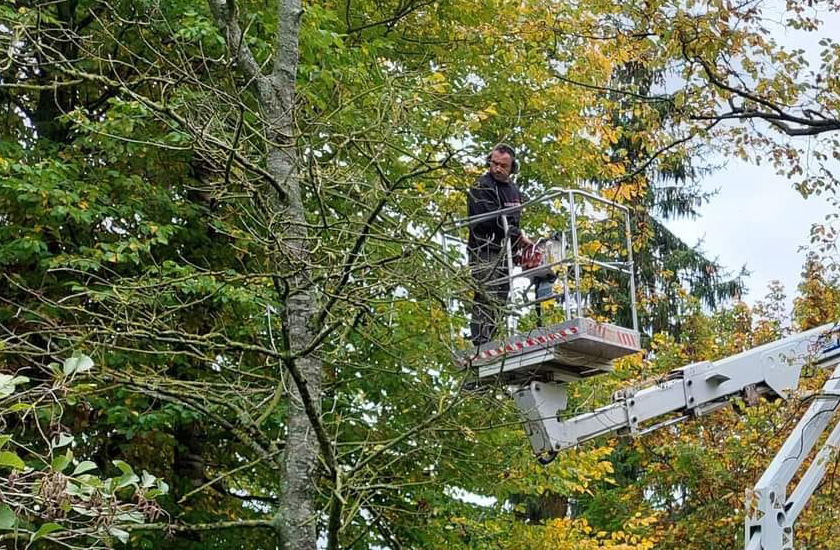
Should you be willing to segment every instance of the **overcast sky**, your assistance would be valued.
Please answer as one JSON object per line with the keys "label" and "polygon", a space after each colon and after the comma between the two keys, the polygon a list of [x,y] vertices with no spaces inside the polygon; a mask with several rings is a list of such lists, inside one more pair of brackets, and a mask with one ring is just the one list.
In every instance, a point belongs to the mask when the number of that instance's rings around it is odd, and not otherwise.
{"label": "overcast sky", "polygon": [[[684,220],[666,223],[671,230],[689,244],[695,244],[702,239],[702,249],[712,258],[717,257],[721,264],[735,274],[744,264],[753,274],[747,279],[748,293],[743,299],[751,304],[767,295],[767,283],[775,279],[784,283],[790,309],[805,256],[802,246],[808,245],[811,225],[824,220],[826,214],[833,210],[824,197],[813,196],[806,200],[794,190],[791,181],[776,174],[772,167],[752,165],[732,158],[724,169],[707,177],[702,183],[705,190],[720,190],[701,211],[702,217],[696,220]],[[820,14],[825,23],[824,30],[819,33],[805,33],[788,29],[781,23],[783,16],[769,14],[779,22],[768,25],[776,41],[788,48],[802,48],[813,72],[819,69],[820,36],[836,37],[834,30],[840,29],[840,13]],[[837,173],[840,173],[840,163],[836,163]]]}
{"label": "overcast sky", "polygon": [[720,190],[702,210],[702,218],[669,222],[667,226],[687,243],[695,244],[702,239],[701,248],[712,258],[717,257],[720,263],[735,274],[744,265],[753,273],[747,278],[748,294],[743,298],[751,305],[766,295],[768,282],[775,279],[784,283],[790,309],[806,252],[799,249],[809,243],[811,224],[824,221],[826,214],[833,210],[824,197],[811,196],[807,201],[794,189],[790,181],[775,174],[773,168],[748,164],[733,159],[726,168],[706,179],[703,184],[707,190]]}

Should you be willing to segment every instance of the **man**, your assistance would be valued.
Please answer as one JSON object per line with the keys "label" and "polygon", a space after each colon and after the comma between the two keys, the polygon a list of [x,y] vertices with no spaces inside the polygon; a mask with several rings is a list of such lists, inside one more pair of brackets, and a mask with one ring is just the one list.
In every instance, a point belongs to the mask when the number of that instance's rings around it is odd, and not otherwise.
{"label": "man", "polygon": [[[468,250],[470,269],[476,285],[471,320],[471,340],[476,347],[493,340],[502,318],[502,311],[507,301],[510,287],[508,266],[505,255],[505,234],[501,215],[471,223],[469,227]],[[506,208],[520,206],[523,201],[519,190],[510,178],[518,169],[514,148],[502,142],[493,149],[487,159],[488,171],[473,185],[468,194],[468,217],[472,217]],[[519,229],[520,212],[516,211],[505,215],[508,225],[508,234],[513,250],[531,246],[531,242]],[[500,282],[489,284],[499,279],[505,279]]]}

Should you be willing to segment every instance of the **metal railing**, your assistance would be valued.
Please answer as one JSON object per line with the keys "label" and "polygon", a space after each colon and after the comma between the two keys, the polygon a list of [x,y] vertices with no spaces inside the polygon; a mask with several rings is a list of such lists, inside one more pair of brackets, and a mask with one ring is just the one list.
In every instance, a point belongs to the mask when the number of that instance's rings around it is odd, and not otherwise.
{"label": "metal railing", "polygon": [[[465,241],[453,234],[457,230],[485,220],[500,218],[505,235],[504,240],[505,259],[508,269],[509,277],[493,280],[486,284],[493,284],[508,280],[512,287],[514,280],[529,277],[538,271],[543,271],[547,268],[558,271],[563,280],[563,295],[554,293],[520,304],[519,308],[537,305],[545,301],[562,297],[567,318],[571,318],[573,310],[576,317],[583,316],[584,302],[581,290],[581,266],[596,266],[628,276],[629,282],[629,298],[633,330],[638,331],[638,323],[636,297],[636,290],[629,208],[620,204],[589,192],[575,189],[551,188],[545,194],[514,207],[505,208],[468,218],[459,219],[444,226],[442,233],[442,243],[445,251],[449,240],[465,245]],[[509,230],[507,215],[523,211],[531,206],[545,203],[559,198],[563,201],[563,206],[569,211],[569,228],[561,233],[560,257],[535,268],[518,271],[514,271],[514,255],[511,240],[508,236]],[[581,255],[579,244],[578,215],[576,205],[576,197],[604,205],[622,214],[624,219],[626,259],[615,261],[604,261]],[[569,272],[570,268],[572,272],[574,295],[573,301],[569,291]],[[571,243],[571,256],[566,250]]]}

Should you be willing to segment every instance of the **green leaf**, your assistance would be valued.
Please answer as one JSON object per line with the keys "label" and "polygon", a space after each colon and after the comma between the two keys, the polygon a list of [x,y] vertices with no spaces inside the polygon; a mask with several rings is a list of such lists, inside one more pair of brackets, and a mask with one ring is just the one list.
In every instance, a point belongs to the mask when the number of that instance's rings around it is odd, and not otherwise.
{"label": "green leaf", "polygon": [[72,473],[73,476],[79,475],[97,468],[97,466],[94,462],[90,461],[83,461],[76,466]]}
{"label": "green leaf", "polygon": [[7,504],[2,504],[4,505],[0,505],[0,530],[4,530],[13,529],[16,523],[17,519],[14,513],[11,509]]}
{"label": "green leaf", "polygon": [[112,463],[121,471],[123,475],[127,475],[134,474],[133,470],[130,465],[125,462],[121,460],[113,460]]}
{"label": "green leaf", "polygon": [[64,529],[61,525],[53,522],[51,522],[42,525],[31,537],[31,543],[52,533]]}
{"label": "green leaf", "polygon": [[139,482],[140,478],[134,473],[130,465],[120,460],[113,460],[113,464],[119,468],[123,475],[116,480],[116,490]]}
{"label": "green leaf", "polygon": [[129,538],[129,533],[126,531],[112,526],[108,528],[108,532],[122,543],[127,545]]}
{"label": "green leaf", "polygon": [[70,496],[78,497],[82,497],[85,495],[82,491],[80,486],[74,483],[68,481],[68,482],[65,488],[65,493]]}
{"label": "green leaf", "polygon": [[7,443],[11,440],[11,436],[9,435],[0,435],[0,450]]}
{"label": "green leaf", "polygon": [[74,440],[73,436],[65,433],[61,433],[53,442],[51,446],[55,449],[66,446]]}
{"label": "green leaf", "polygon": [[81,356],[65,359],[63,367],[63,372],[66,377],[76,373],[83,373],[89,371],[93,366],[93,361],[88,355],[79,355]]}
{"label": "green leaf", "polygon": [[66,453],[63,455],[56,456],[53,460],[51,464],[51,468],[56,472],[62,472],[72,462],[73,456],[72,451],[68,449]]}
{"label": "green leaf", "polygon": [[29,378],[22,376],[14,376],[6,374],[0,374],[0,398],[8,397],[10,395],[15,392],[15,386],[21,384],[28,382]]}
{"label": "green leaf", "polygon": [[25,464],[21,458],[15,453],[10,451],[4,451],[0,453],[0,466],[10,467],[14,469],[22,470],[25,468]]}
{"label": "green leaf", "polygon": [[[157,489],[151,490],[150,492],[155,492],[155,495],[160,494],[168,494],[169,490],[169,487],[167,483],[160,479],[157,479]],[[153,498],[151,495],[149,498]]]}
{"label": "green leaf", "polygon": [[120,523],[143,523],[145,519],[144,514],[136,510],[122,513],[116,515],[115,520]]}
{"label": "green leaf", "polygon": [[142,474],[142,479],[141,486],[144,488],[151,488],[154,484],[156,480],[156,477],[144,470]]}
{"label": "green leaf", "polygon": [[138,476],[132,473],[133,474],[128,474],[124,475],[117,479],[117,484],[116,488],[118,489],[122,488],[138,483],[140,480]]}

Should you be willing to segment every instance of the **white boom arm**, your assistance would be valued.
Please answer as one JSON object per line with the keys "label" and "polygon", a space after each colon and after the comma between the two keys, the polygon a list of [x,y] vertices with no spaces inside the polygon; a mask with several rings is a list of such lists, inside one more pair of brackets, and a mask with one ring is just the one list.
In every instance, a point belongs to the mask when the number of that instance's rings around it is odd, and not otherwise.
{"label": "white boom arm", "polygon": [[[651,387],[624,390],[614,395],[614,403],[576,417],[561,419],[560,413],[567,405],[566,384],[534,381],[514,392],[516,404],[525,417],[525,426],[535,452],[539,455],[554,453],[607,433],[626,430],[633,434],[641,434],[726,405],[734,397],[769,391],[786,399],[798,385],[802,366],[809,363],[822,367],[840,364],[840,332],[836,324],[830,324],[781,339],[718,361],[695,363],[673,371],[666,379]],[[840,440],[840,424],[836,427],[790,497],[786,497],[787,486],[832,418],[840,400],[840,366],[836,369],[753,490],[748,492],[745,543],[747,550],[784,550],[792,548],[792,524],[824,474],[827,460]],[[652,426],[645,424],[671,412],[683,414]]]}

